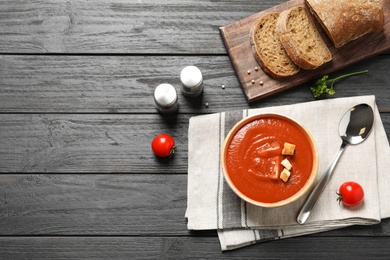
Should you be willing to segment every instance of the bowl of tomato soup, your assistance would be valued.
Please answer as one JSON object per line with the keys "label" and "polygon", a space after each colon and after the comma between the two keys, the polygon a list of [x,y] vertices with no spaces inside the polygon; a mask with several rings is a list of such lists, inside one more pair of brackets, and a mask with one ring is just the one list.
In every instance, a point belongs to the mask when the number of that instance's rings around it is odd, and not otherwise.
{"label": "bowl of tomato soup", "polygon": [[240,121],[232,128],[226,137],[222,147],[221,162],[226,182],[237,195],[246,201],[255,205],[265,207],[280,207],[294,202],[309,190],[315,180],[318,168],[318,155],[314,140],[306,128],[291,118],[278,114],[269,113],[250,116]]}

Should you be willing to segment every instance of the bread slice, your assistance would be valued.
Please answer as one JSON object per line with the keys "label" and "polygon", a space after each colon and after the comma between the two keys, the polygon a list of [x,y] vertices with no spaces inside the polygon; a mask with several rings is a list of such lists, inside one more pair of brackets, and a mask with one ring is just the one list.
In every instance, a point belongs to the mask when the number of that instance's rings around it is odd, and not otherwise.
{"label": "bread slice", "polygon": [[358,38],[370,32],[379,32],[383,30],[384,24],[383,0],[342,0],[338,1],[332,0],[306,0],[306,3],[309,8],[331,40],[336,48],[338,48],[348,42]]}
{"label": "bread slice", "polygon": [[296,6],[281,13],[277,21],[276,30],[279,35],[279,38],[286,51],[292,60],[301,68],[309,70],[317,68],[332,59],[332,56],[326,44],[322,38],[308,10],[303,6]]}
{"label": "bread slice", "polygon": [[300,69],[290,58],[283,47],[275,30],[276,22],[279,16],[279,13],[269,13],[259,18],[252,27],[250,33],[250,42],[252,47],[252,51],[255,58],[264,71],[264,72],[274,78],[279,78],[291,76],[299,72]]}

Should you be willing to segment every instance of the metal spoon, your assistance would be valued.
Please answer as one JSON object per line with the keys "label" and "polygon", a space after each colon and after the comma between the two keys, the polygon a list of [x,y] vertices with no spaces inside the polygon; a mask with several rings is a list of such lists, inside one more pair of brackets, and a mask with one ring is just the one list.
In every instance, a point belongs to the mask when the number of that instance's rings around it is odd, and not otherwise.
{"label": "metal spoon", "polygon": [[373,125],[374,117],[372,108],[366,104],[359,104],[346,112],[339,123],[339,134],[342,140],[341,147],[333,159],[327,170],[323,175],[320,180],[306,200],[298,215],[297,220],[298,224],[304,224],[311,212],[317,200],[331,176],[337,162],[344,150],[348,144],[356,145],[364,141],[371,131]]}

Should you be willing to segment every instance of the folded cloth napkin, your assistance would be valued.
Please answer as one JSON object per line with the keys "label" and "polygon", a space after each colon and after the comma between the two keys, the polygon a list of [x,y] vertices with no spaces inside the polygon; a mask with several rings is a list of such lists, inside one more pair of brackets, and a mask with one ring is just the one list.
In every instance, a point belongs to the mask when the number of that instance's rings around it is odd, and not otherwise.
{"label": "folded cloth napkin", "polygon": [[[385,175],[390,167],[390,146],[376,105],[374,96],[361,96],[357,97],[329,99],[292,105],[235,111],[198,116],[190,118],[189,131],[188,202],[186,214],[189,230],[204,230],[217,229],[222,250],[230,250],[263,241],[273,240],[320,232],[353,225],[368,225],[380,223],[381,219],[390,217],[390,190],[385,186],[390,180],[390,174]],[[341,140],[338,133],[339,121],[346,111],[360,103],[366,103],[374,109],[374,127],[369,137],[361,144],[347,146],[338,163],[329,182],[317,202],[305,224],[301,225],[296,222],[296,217],[308,194],[290,205],[272,209],[255,206],[242,200],[234,194],[225,181],[220,163],[221,146],[229,130],[240,120],[245,117],[260,113],[269,112],[282,114],[296,120],[309,130],[315,140],[319,157],[319,166],[317,181],[326,170],[341,145]],[[357,181],[363,186],[365,193],[364,202],[357,206],[348,208],[339,205],[336,199],[339,186],[346,181]]]}

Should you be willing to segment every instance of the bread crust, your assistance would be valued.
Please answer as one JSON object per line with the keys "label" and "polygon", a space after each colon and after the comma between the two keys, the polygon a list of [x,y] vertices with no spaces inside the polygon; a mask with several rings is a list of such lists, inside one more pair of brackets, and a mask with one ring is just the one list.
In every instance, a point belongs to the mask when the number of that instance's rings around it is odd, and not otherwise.
{"label": "bread crust", "polygon": [[311,12],[316,18],[336,48],[339,48],[348,42],[356,39],[370,32],[378,32],[383,30],[384,24],[383,0],[316,0],[305,0]]}
{"label": "bread crust", "polygon": [[[268,13],[256,20],[250,30],[250,42],[252,50],[253,55],[257,62],[261,67],[263,71],[273,78],[280,78],[289,77],[294,75],[299,72],[300,68],[292,61],[283,48],[277,35],[275,31],[276,21],[279,16],[279,13]],[[267,48],[272,50],[279,49],[286,54],[282,57],[278,57],[280,61],[284,60],[275,67],[268,58],[265,54],[264,47],[259,42],[263,36],[261,30],[264,26],[268,19],[274,21],[274,24],[269,24],[274,32],[272,36],[274,42],[274,46],[266,46]],[[266,38],[270,38],[269,35],[263,37]]]}
{"label": "bread crust", "polygon": [[[277,21],[276,28],[280,40],[286,51],[293,61],[300,67],[307,70],[312,70],[317,68],[332,59],[332,56],[329,50],[318,31],[316,26],[310,14],[304,6],[296,6],[281,13]],[[304,50],[303,44],[296,41],[296,35],[300,35],[298,26],[302,26],[307,29],[306,31],[312,30],[311,40],[315,42],[315,43],[308,46],[315,51]],[[290,26],[290,18],[297,13],[305,15],[306,19],[299,25],[296,23]],[[302,34],[301,38],[303,39],[304,35]]]}

